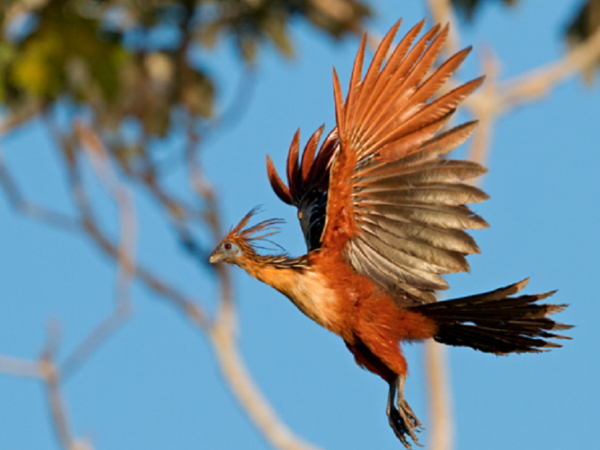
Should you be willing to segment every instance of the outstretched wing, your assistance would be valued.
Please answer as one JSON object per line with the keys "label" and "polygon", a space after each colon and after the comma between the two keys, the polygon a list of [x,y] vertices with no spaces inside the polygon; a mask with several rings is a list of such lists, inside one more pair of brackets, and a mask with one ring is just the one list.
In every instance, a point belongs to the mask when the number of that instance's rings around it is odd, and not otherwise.
{"label": "outstretched wing", "polygon": [[298,215],[308,251],[315,250],[321,246],[321,238],[325,222],[325,218],[329,180],[329,172],[331,159],[338,142],[337,130],[335,129],[326,137],[317,155],[315,154],[325,126],[321,126],[310,138],[300,160],[299,149],[300,136],[299,129],[295,134],[288,154],[287,165],[287,186],[279,177],[269,156],[267,154],[267,172],[272,187],[277,196],[285,203],[296,206],[298,210]]}
{"label": "outstretched wing", "polygon": [[430,30],[410,49],[425,22],[421,22],[407,33],[394,50],[387,63],[382,65],[400,23],[395,25],[382,41],[365,76],[361,81],[365,45],[364,37],[354,65],[345,105],[338,79],[334,69],[334,91],[340,151],[336,152],[331,171],[326,223],[322,239],[322,250],[342,251],[346,261],[359,273],[364,275],[391,294],[407,303],[435,301],[433,291],[449,287],[439,275],[470,270],[465,256],[479,251],[475,241],[463,230],[487,227],[487,223],[464,205],[488,199],[486,193],[462,181],[484,174],[485,168],[473,162],[448,160],[443,157],[465,141],[476,129],[476,122],[469,122],[438,135],[460,102],[482,84],[483,78],[471,81],[427,103],[454,72],[470,52],[470,48],[457,53],[428,75],[448,35],[448,26],[441,30],[439,25]]}

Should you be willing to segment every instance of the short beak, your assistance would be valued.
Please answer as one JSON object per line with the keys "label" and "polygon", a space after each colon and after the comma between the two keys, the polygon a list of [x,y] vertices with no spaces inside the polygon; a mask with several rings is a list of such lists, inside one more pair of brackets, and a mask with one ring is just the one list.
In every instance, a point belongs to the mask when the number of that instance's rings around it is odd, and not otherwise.
{"label": "short beak", "polygon": [[209,263],[211,264],[215,264],[219,262],[223,259],[221,254],[214,252],[216,253],[212,253],[209,258]]}

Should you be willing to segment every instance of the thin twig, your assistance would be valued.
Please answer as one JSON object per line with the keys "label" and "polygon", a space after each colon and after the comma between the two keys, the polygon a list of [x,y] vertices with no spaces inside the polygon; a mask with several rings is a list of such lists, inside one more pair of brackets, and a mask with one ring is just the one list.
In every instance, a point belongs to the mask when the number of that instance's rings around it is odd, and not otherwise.
{"label": "thin twig", "polygon": [[536,100],[555,89],[558,85],[587,69],[600,58],[600,28],[598,28],[587,40],[573,48],[563,57],[553,63],[533,70],[501,84],[498,90],[503,94],[498,97],[501,101],[497,108],[503,113],[523,104]]}
{"label": "thin twig", "polygon": [[71,377],[76,371],[80,369],[91,356],[95,354],[100,347],[121,328],[128,318],[130,314],[130,302],[122,302],[116,306],[115,310],[106,317],[95,327],[63,362],[60,366],[60,377],[61,381],[65,381]]}
{"label": "thin twig", "polygon": [[41,379],[43,376],[40,370],[39,363],[35,361],[26,360],[18,358],[0,355],[0,373],[12,376],[26,378]]}
{"label": "thin twig", "polygon": [[0,122],[0,138],[13,131],[21,125],[26,123],[41,112],[41,108],[39,104],[33,103],[22,108],[15,112],[11,112],[1,117]]}
{"label": "thin twig", "polygon": [[448,353],[446,347],[432,340],[428,340],[425,344],[425,362],[427,382],[427,394],[429,402],[430,432],[430,441],[429,445],[432,450],[449,450],[454,448],[454,442],[455,426],[453,418],[451,395],[451,387],[448,365]]}
{"label": "thin twig", "polygon": [[75,124],[75,130],[83,143],[98,177],[115,200],[118,206],[121,225],[121,236],[118,248],[116,261],[118,266],[116,291],[117,303],[113,312],[108,316],[89,334],[69,357],[63,362],[61,370],[62,378],[67,379],[106,341],[120,328],[128,317],[131,309],[131,303],[129,297],[129,289],[135,273],[135,258],[136,228],[135,211],[129,190],[120,182],[110,164],[110,160],[102,144],[93,131],[85,126]]}
{"label": "thin twig", "polygon": [[45,374],[45,386],[50,412],[58,439],[64,450],[72,450],[74,441],[71,434],[70,427],[67,416],[65,402],[63,398],[57,372],[54,366],[48,360],[47,366],[44,370]]}
{"label": "thin twig", "polygon": [[451,0],[427,0],[428,8],[433,18],[434,23],[438,23],[443,25],[450,24],[449,34],[443,49],[446,55],[449,56],[457,53],[460,49],[460,33],[455,11],[453,6]]}
{"label": "thin twig", "polygon": [[21,214],[50,226],[60,228],[69,231],[73,231],[77,229],[79,225],[77,221],[67,215],[33,203],[25,199],[22,193],[4,161],[2,150],[0,148],[0,186],[4,191],[11,207]]}
{"label": "thin twig", "polygon": [[65,401],[61,391],[59,370],[54,362],[54,356],[56,349],[58,338],[58,332],[54,327],[49,327],[47,342],[39,360],[39,365],[42,376],[53,426],[58,440],[64,450],[73,450],[75,441],[73,436],[66,411]]}
{"label": "thin twig", "polygon": [[[485,166],[491,151],[491,145],[493,132],[498,115],[498,109],[489,106],[496,103],[496,99],[498,88],[497,80],[498,64],[491,50],[490,48],[481,53],[481,58],[483,67],[483,71],[486,75],[486,81],[478,94],[478,100],[472,104],[473,115],[478,119],[479,123],[477,132],[473,138],[467,159],[478,163]],[[483,178],[479,178],[474,181],[474,184],[480,184]]]}
{"label": "thin twig", "polygon": [[[533,102],[552,92],[561,84],[586,70],[600,58],[600,27],[585,41],[579,44],[556,61],[505,81],[494,83],[494,89],[483,89],[466,99],[463,104],[473,111],[475,117],[477,112],[486,111],[487,114],[493,114],[497,116],[506,114],[519,106]],[[459,82],[452,79],[449,84],[452,88],[458,86]]]}
{"label": "thin twig", "polygon": [[[46,116],[46,122],[55,138],[55,142],[63,155],[71,192],[75,205],[80,216],[80,220],[83,232],[95,245],[114,261],[118,261],[121,256],[127,258],[103,231],[98,224],[86,191],[82,183],[79,171],[79,160],[72,140],[64,136],[53,123],[50,117]],[[171,302],[197,325],[201,328],[206,329],[210,326],[210,320],[201,307],[187,296],[153,272],[129,259],[127,263],[137,278],[148,288],[160,297]]]}
{"label": "thin twig", "polygon": [[117,204],[120,220],[120,241],[117,251],[117,264],[118,268],[116,294],[118,303],[126,303],[129,299],[129,288],[135,274],[135,251],[137,240],[137,228],[133,198],[130,189],[120,182],[105,148],[97,135],[92,129],[81,124],[75,124],[74,128],[87,154],[98,177]]}

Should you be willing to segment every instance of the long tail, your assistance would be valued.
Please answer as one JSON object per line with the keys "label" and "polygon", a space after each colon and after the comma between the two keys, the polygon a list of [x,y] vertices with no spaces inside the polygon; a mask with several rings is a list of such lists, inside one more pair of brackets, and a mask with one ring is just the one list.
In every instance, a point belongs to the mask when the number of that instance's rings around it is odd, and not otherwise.
{"label": "long tail", "polygon": [[558,323],[547,317],[562,310],[568,305],[537,304],[536,302],[552,295],[555,291],[541,294],[512,297],[527,285],[528,278],[518,283],[486,293],[457,299],[421,305],[410,308],[432,319],[438,324],[438,331],[434,338],[438,342],[455,346],[466,346],[485,352],[501,354],[545,351],[561,345],[548,341],[548,339],[571,339],[549,331],[568,330],[573,326]]}

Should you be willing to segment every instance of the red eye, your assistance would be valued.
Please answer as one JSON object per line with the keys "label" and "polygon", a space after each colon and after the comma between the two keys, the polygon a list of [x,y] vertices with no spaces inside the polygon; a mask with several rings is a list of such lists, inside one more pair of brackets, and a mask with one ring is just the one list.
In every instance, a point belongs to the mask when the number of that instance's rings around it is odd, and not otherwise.
{"label": "red eye", "polygon": [[224,245],[224,249],[228,251],[232,249],[232,244],[228,242],[227,241]]}

